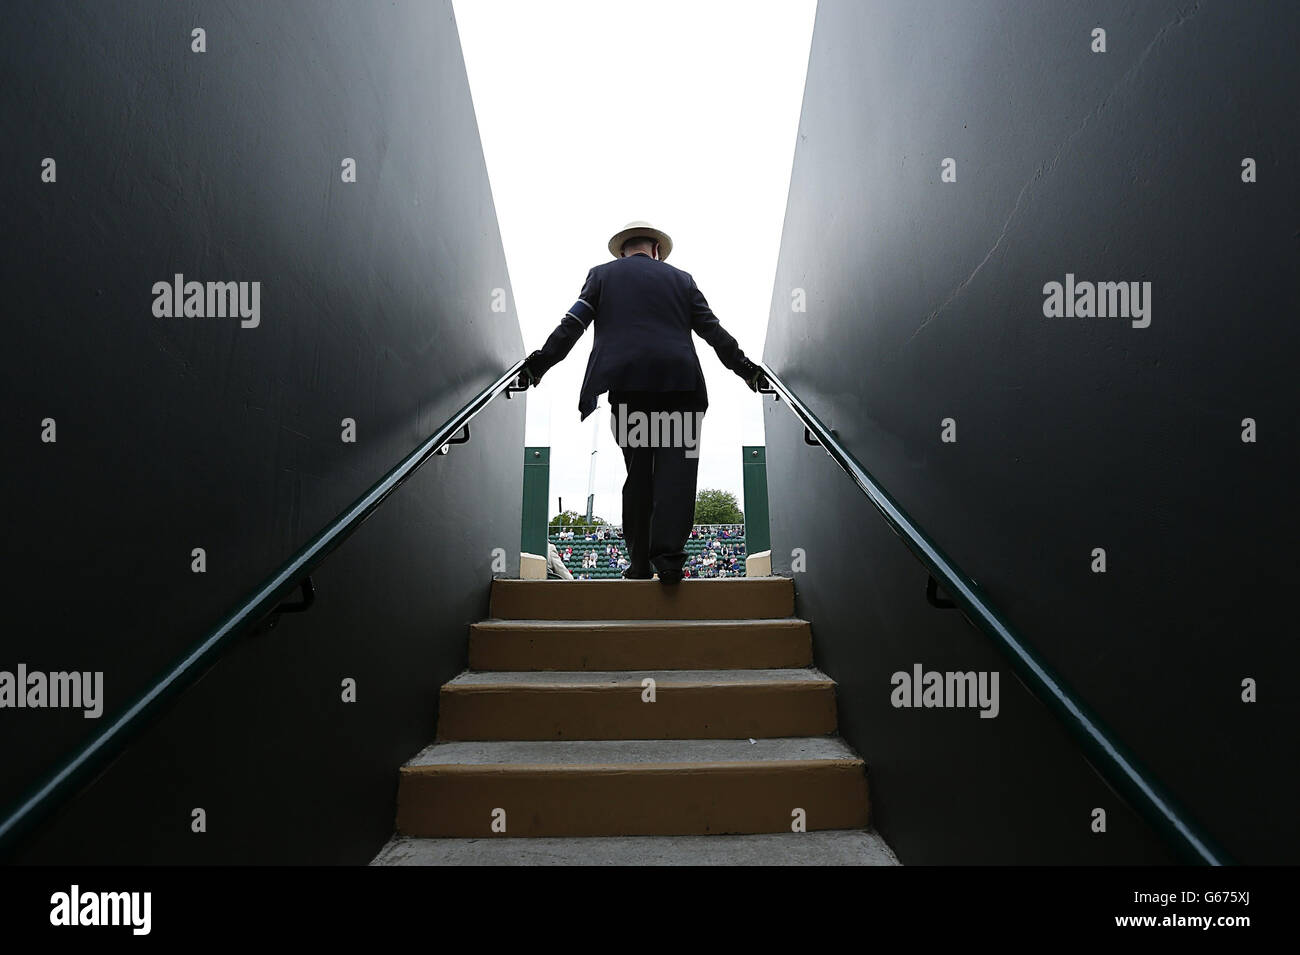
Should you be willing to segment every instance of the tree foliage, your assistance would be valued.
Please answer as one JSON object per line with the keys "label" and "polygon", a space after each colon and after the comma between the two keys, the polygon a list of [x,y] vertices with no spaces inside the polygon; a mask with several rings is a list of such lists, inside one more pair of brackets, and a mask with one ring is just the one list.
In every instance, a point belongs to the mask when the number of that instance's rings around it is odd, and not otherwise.
{"label": "tree foliage", "polygon": [[694,523],[699,524],[742,524],[745,518],[734,493],[725,490],[708,488],[698,492],[695,508]]}
{"label": "tree foliage", "polygon": [[607,525],[608,521],[598,516],[593,515],[592,521],[588,522],[584,513],[571,510],[566,510],[550,518],[549,526],[554,527],[589,526]]}

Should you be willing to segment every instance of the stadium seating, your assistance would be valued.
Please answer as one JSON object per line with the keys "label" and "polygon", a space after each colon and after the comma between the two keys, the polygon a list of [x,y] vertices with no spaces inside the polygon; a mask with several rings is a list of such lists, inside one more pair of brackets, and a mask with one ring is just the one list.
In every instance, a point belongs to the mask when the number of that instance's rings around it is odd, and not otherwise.
{"label": "stadium seating", "polygon": [[[620,536],[621,528],[614,526],[589,527],[581,526],[571,528],[552,525],[549,529],[548,539],[563,556],[572,547],[572,555],[565,559],[565,564],[575,579],[615,579],[622,577],[623,569],[617,561],[628,559],[626,543]],[[686,543],[687,560],[686,573],[691,578],[745,577],[745,560],[747,553],[743,525],[696,525]],[[597,554],[597,566],[588,568],[582,566],[583,556],[593,551]],[[607,550],[612,544],[616,549],[615,566],[610,566]],[[607,535],[605,539],[587,539],[587,535],[601,530]],[[574,539],[561,538],[560,533],[573,530]],[[713,564],[704,563],[712,557]]]}

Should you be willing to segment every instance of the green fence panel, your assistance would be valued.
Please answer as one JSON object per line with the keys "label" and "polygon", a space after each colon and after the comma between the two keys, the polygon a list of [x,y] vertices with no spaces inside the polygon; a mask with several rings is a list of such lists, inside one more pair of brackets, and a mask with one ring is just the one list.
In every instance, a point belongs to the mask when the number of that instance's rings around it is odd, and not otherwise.
{"label": "green fence panel", "polygon": [[746,547],[747,553],[754,554],[770,549],[769,510],[765,446],[744,446],[742,450],[743,456],[743,483]]}
{"label": "green fence panel", "polygon": [[548,522],[547,511],[549,495],[549,447],[525,447],[523,485],[521,551],[545,557],[547,554],[547,532]]}

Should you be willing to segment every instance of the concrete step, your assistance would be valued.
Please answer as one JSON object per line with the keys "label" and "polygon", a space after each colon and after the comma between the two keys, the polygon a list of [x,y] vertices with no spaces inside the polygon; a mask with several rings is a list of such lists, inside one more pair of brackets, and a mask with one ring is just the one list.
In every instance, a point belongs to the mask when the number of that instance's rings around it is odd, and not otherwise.
{"label": "concrete step", "polygon": [[506,837],[461,839],[441,839],[395,836],[370,863],[376,866],[444,865],[449,866],[500,865],[673,866],[681,865],[806,866],[891,866],[900,864],[886,843],[872,830],[833,830],[819,832],[708,836],[643,836],[513,839]]}
{"label": "concrete step", "polygon": [[793,616],[794,582],[786,577],[685,580],[669,587],[657,581],[601,580],[579,581],[493,579],[489,612],[493,618],[519,620],[672,620],[780,618]]}
{"label": "concrete step", "polygon": [[469,665],[472,670],[524,671],[538,670],[727,669],[803,668],[812,664],[811,630],[807,621],[787,618],[736,620],[622,620],[618,621],[532,620],[488,621],[471,625],[469,647]]}
{"label": "concrete step", "polygon": [[[725,739],[823,735],[836,729],[835,683],[817,669],[799,669],[503,672],[465,672],[442,687],[438,723],[439,740],[578,740]],[[643,700],[645,678],[655,680],[655,702]]]}
{"label": "concrete step", "polygon": [[744,740],[526,741],[439,743],[425,749],[402,768],[399,781],[397,823],[398,835],[437,838],[564,837],[789,832],[799,810],[808,831],[866,828],[868,817],[867,784],[864,763],[837,737]]}

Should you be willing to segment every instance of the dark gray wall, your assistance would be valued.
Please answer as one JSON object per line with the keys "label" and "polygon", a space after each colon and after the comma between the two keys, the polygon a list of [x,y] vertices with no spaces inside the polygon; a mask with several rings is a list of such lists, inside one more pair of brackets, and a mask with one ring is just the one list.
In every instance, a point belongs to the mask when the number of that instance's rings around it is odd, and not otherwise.
{"label": "dark gray wall", "polygon": [[[1297,574],[1295,353],[1300,286],[1297,176],[1300,7],[1282,3],[823,2],[818,10],[765,358],[1048,660],[1227,849],[1242,862],[1298,861],[1296,701],[1289,679],[1300,663],[1289,600]],[[795,574],[800,612],[813,619],[817,661],[839,682],[844,732],[869,760],[877,824],[905,862],[1127,862],[1165,859],[1152,834],[1126,812],[979,632],[924,603],[925,572],[823,452],[803,446],[795,419],[778,404],[766,409],[775,568],[789,574],[793,547],[807,550],[807,572]],[[1002,671],[1002,715],[989,721],[968,710],[892,708],[890,675],[920,662],[930,669]],[[1080,280],[1153,282],[1150,327],[1102,318],[1044,318],[1044,285],[1072,273]],[[1110,809],[1109,832],[1089,832],[1091,808]],[[1108,52],[1090,52],[1092,28],[1107,29]],[[1241,182],[1242,158],[1258,161],[1258,183]],[[1259,702],[1241,702],[1244,678],[1258,680]],[[1092,573],[1092,548],[1106,548],[1108,572]],[[940,162],[957,159],[957,182],[940,182]],[[1242,443],[1244,417],[1257,419],[1258,443]],[[941,419],[956,419],[957,442],[941,442]],[[807,313],[792,312],[792,289],[806,290]]]}
{"label": "dark gray wall", "polygon": [[[4,236],[0,264],[10,333],[5,351],[6,581],[13,593],[0,651],[0,668],[104,670],[108,718],[247,593],[523,352],[451,4],[339,2],[9,4],[0,45],[0,151]],[[240,645],[28,849],[34,861],[364,862],[391,832],[397,765],[433,736],[438,686],[464,665],[467,624],[485,614],[494,547],[510,555],[505,573],[517,573],[524,401],[497,401],[475,422],[473,443],[433,459],[320,569],[316,608]],[[0,709],[0,802],[7,804],[97,725],[74,711]],[[234,319],[154,318],[152,285],[180,271],[187,279],[262,282],[260,326],[242,329]],[[207,810],[208,834],[190,833],[192,808]],[[40,443],[41,420],[57,419],[57,444]],[[207,548],[207,573],[191,573],[193,547]],[[57,159],[57,183],[40,181],[42,158]],[[207,30],[207,53],[191,52],[192,28]],[[357,680],[358,702],[341,702],[341,680]],[[344,157],[357,160],[357,183],[340,181]],[[341,442],[341,419],[356,419],[357,442]],[[506,290],[506,312],[491,310],[496,288]]]}

